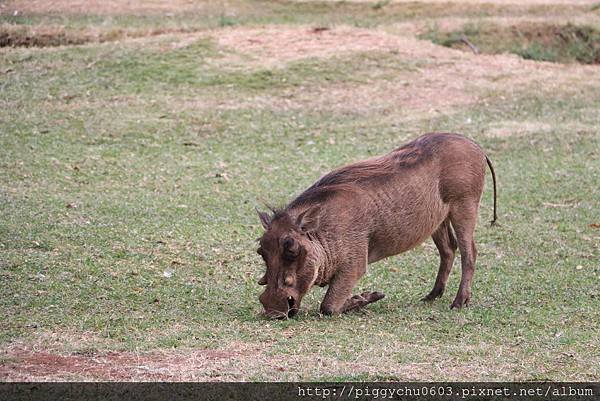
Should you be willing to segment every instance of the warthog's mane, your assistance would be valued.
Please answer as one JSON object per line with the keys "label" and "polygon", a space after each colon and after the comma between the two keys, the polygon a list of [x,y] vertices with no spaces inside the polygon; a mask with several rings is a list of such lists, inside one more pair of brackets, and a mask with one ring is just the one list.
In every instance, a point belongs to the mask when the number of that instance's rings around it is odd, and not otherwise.
{"label": "warthog's mane", "polygon": [[296,208],[310,206],[324,202],[333,197],[343,193],[360,191],[387,184],[392,177],[398,174],[407,173],[411,170],[431,161],[439,146],[443,146],[448,137],[463,138],[455,134],[443,133],[438,135],[424,136],[415,141],[400,147],[383,156],[379,156],[340,167],[323,176],[293,200],[284,208],[271,209],[273,213],[273,220],[282,219],[289,216],[289,211]]}

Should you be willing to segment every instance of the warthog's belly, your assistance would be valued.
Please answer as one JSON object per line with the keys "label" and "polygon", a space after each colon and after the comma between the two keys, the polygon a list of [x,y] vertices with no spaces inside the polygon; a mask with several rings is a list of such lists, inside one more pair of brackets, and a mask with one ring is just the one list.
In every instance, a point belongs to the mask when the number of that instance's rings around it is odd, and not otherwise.
{"label": "warthog's belly", "polygon": [[387,257],[407,251],[419,245],[431,236],[448,215],[449,206],[443,202],[437,189],[437,183],[428,187],[403,186],[403,191],[389,194],[381,198],[387,200],[376,202],[377,206],[384,209],[377,213],[379,217],[377,223],[372,226],[372,230],[369,236],[368,255],[368,263],[372,263]]}

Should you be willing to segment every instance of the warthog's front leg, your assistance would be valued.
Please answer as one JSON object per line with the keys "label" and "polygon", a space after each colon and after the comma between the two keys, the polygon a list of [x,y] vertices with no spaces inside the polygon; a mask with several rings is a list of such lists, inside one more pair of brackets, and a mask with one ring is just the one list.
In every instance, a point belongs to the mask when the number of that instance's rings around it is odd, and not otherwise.
{"label": "warthog's front leg", "polygon": [[366,271],[367,261],[366,254],[361,255],[356,255],[348,260],[346,265],[341,266],[330,285],[320,308],[322,314],[327,315],[338,314],[347,312],[358,309],[383,298],[384,294],[377,292],[364,292],[359,295],[352,296],[352,291],[356,283]]}
{"label": "warthog's front leg", "polygon": [[346,301],[342,309],[342,313],[344,313],[359,309],[371,303],[373,303],[384,298],[385,294],[378,292],[364,292],[359,295],[355,295],[348,299]]}
{"label": "warthog's front leg", "polygon": [[359,254],[357,255],[348,255],[346,261],[338,267],[337,272],[330,282],[327,292],[320,306],[320,312],[324,315],[335,315],[344,312],[346,303],[352,296],[353,289],[358,280],[365,274],[367,265],[366,254]]}

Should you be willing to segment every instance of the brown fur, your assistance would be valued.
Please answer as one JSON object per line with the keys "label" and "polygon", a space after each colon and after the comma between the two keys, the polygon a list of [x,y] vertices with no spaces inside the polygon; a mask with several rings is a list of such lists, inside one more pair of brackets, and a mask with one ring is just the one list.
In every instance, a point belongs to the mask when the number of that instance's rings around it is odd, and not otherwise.
{"label": "brown fur", "polygon": [[260,219],[266,231],[260,240],[259,252],[267,264],[267,271],[259,283],[267,286],[260,300],[269,316],[285,318],[295,314],[304,295],[313,285],[330,286],[320,307],[322,314],[334,314],[350,311],[383,298],[383,294],[376,292],[352,296],[352,289],[365,272],[368,264],[414,248],[431,236],[440,254],[440,266],[433,289],[423,300],[433,300],[443,294],[452,267],[457,247],[461,254],[462,276],[458,292],[451,307],[461,307],[468,304],[471,297],[471,285],[476,256],[476,249],[473,237],[481,194],[483,190],[486,162],[492,171],[494,182],[494,222],[496,218],[495,176],[490,160],[476,143],[460,135],[444,133],[432,133],[423,136],[384,155],[341,167],[325,175],[282,210],[276,211],[273,216],[259,212]]}

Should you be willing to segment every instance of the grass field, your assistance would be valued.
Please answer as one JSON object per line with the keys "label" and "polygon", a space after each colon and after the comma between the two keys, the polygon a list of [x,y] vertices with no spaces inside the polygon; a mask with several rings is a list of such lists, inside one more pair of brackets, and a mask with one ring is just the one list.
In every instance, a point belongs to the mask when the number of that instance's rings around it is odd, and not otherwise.
{"label": "grass field", "polygon": [[[425,40],[432,33],[464,31],[464,26],[568,25],[600,29],[600,7],[594,1],[534,1],[523,7],[503,1],[417,2],[171,1],[70,1],[0,1],[0,40],[11,45],[0,50],[0,380],[600,380],[600,65],[525,60],[500,45],[485,55],[444,47]],[[445,296],[431,305],[419,301],[432,287],[439,259],[431,239],[411,252],[372,265],[356,290],[382,290],[388,297],[360,312],[327,319],[316,314],[324,289],[312,289],[297,319],[273,322],[262,317],[257,280],[265,269],[255,250],[262,229],[253,208],[265,204],[283,205],[324,173],[339,165],[385,152],[428,131],[458,131],[478,141],[493,160],[498,178],[499,226],[489,227],[492,211],[491,178],[488,174],[476,237],[479,250],[471,306],[460,311],[448,310],[461,276],[457,260]]]}

